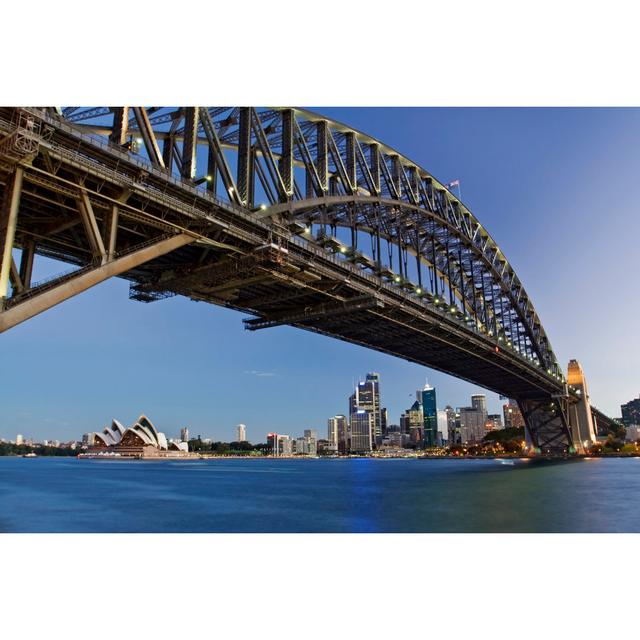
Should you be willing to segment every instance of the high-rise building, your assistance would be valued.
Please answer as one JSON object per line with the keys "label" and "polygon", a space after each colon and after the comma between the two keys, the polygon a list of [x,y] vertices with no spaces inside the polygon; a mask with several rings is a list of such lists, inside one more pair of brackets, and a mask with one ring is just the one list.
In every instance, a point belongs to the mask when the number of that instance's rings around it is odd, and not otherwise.
{"label": "high-rise building", "polygon": [[409,435],[409,441],[415,445],[421,445],[424,439],[423,435],[424,425],[422,403],[417,399],[411,407],[402,414],[400,418],[400,427],[401,433]]}
{"label": "high-rise building", "polygon": [[388,413],[387,408],[382,408],[381,411],[381,431],[383,438],[386,434],[388,429]]}
{"label": "high-rise building", "polygon": [[451,406],[447,405],[445,411],[447,416],[448,438],[448,443],[452,445],[461,443],[462,442],[460,430],[460,415]]}
{"label": "high-rise building", "polygon": [[436,446],[437,434],[437,418],[436,389],[426,384],[421,393],[421,400],[423,416],[423,437],[425,447],[431,447]]}
{"label": "high-rise building", "polygon": [[236,441],[239,442],[246,442],[247,438],[246,437],[246,425],[245,425],[241,423],[236,426]]}
{"label": "high-rise building", "polygon": [[327,438],[330,444],[335,446],[337,451],[346,452],[347,428],[347,418],[343,415],[337,415],[328,419],[328,425]]}
{"label": "high-rise building", "polygon": [[374,431],[374,422],[373,415],[364,409],[359,409],[350,415],[350,452],[355,453],[364,453],[369,452],[373,449]]}
{"label": "high-rise building", "polygon": [[502,416],[499,414],[488,414],[486,424],[486,430],[488,431],[501,430],[503,427],[502,420]]}
{"label": "high-rise building", "polygon": [[504,428],[509,428],[513,427],[516,428],[525,427],[524,419],[517,403],[515,400],[509,400],[508,403],[503,405]]}
{"label": "high-rise building", "polygon": [[640,397],[637,399],[633,399],[625,404],[621,405],[622,419],[623,424],[627,427],[634,425],[640,425]]}
{"label": "high-rise building", "polygon": [[180,440],[183,442],[188,442],[189,440],[189,431],[187,427],[183,427],[180,431]]}
{"label": "high-rise building", "polygon": [[459,408],[458,412],[460,416],[460,434],[462,442],[480,442],[486,433],[485,428],[486,416],[481,409],[472,406]]}
{"label": "high-rise building", "polygon": [[483,422],[486,422],[487,416],[487,409],[486,396],[482,394],[476,394],[471,396],[471,403],[472,408],[481,413],[483,417]]}
{"label": "high-rise building", "polygon": [[437,425],[436,446],[440,447],[444,445],[448,442],[449,437],[448,426],[448,419],[447,412],[442,410],[437,410]]}
{"label": "high-rise building", "polygon": [[331,444],[336,445],[337,449],[340,453],[346,453],[349,449],[349,435],[348,422],[346,416],[342,415],[336,415],[328,420],[328,439]]}
{"label": "high-rise building", "polygon": [[24,444],[24,438],[22,434],[17,434],[16,437],[15,443],[16,445],[20,445]]}
{"label": "high-rise building", "polygon": [[359,382],[349,400],[349,416],[361,410],[368,412],[372,416],[373,426],[373,444],[380,444],[382,437],[382,420],[380,402],[380,375],[377,373],[368,373],[364,382]]}

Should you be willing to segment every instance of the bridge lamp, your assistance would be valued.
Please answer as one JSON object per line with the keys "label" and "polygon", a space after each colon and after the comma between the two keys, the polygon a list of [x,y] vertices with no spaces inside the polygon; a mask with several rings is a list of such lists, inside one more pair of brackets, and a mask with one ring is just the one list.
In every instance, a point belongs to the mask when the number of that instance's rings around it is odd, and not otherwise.
{"label": "bridge lamp", "polygon": [[345,246],[341,246],[340,248],[340,252],[342,253],[346,253],[347,252],[347,248]]}
{"label": "bridge lamp", "polygon": [[394,281],[397,283],[399,283],[401,280],[400,276],[395,276]]}
{"label": "bridge lamp", "polygon": [[503,337],[501,336],[499,336],[498,339],[499,342],[502,342],[503,341]]}
{"label": "bridge lamp", "polygon": [[415,291],[418,295],[422,293],[422,289],[418,287]]}
{"label": "bridge lamp", "polygon": [[194,185],[199,185],[205,182],[211,182],[212,180],[212,176],[208,175],[201,177],[194,180]]}
{"label": "bridge lamp", "polygon": [[455,313],[456,309],[457,310],[455,306],[452,306],[450,309],[451,313]]}
{"label": "bridge lamp", "polygon": [[[267,208],[266,204],[262,203],[259,207],[261,210],[265,210]],[[306,231],[306,228],[305,229]]]}
{"label": "bridge lamp", "polygon": [[231,195],[234,191],[234,188],[233,187],[229,187],[228,190],[228,191]]}
{"label": "bridge lamp", "polygon": [[140,145],[141,144],[143,143],[143,138],[139,137],[137,138],[136,138],[135,142]]}
{"label": "bridge lamp", "polygon": [[507,346],[511,347],[512,346],[512,342],[510,341],[508,341],[507,344]]}

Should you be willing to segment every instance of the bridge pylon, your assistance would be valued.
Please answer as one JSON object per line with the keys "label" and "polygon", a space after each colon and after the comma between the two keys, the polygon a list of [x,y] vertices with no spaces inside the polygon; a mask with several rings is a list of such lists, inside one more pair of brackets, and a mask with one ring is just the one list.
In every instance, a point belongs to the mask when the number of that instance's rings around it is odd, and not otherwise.
{"label": "bridge pylon", "polygon": [[568,404],[568,417],[573,441],[577,453],[585,454],[596,441],[596,433],[585,376],[581,366],[577,360],[573,359],[569,361],[567,381],[570,390],[574,392],[573,401]]}

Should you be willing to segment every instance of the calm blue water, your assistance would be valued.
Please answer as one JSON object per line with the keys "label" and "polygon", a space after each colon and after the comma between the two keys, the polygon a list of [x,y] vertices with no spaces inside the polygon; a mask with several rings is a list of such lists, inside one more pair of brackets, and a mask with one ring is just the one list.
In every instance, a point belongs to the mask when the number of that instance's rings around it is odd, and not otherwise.
{"label": "calm blue water", "polygon": [[116,461],[40,458],[0,458],[0,532],[640,532],[640,459],[602,459],[556,463],[511,462],[488,460],[302,460]]}

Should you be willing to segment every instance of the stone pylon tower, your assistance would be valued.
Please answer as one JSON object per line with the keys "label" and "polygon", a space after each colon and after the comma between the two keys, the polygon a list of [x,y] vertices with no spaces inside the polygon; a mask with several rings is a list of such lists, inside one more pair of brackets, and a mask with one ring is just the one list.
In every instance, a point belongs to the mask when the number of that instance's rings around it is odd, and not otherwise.
{"label": "stone pylon tower", "polygon": [[568,365],[568,374],[567,379],[568,385],[574,389],[579,396],[578,402],[569,404],[568,409],[570,426],[577,453],[585,453],[592,443],[596,442],[596,436],[587,387],[585,376],[581,366],[578,361],[571,359]]}

